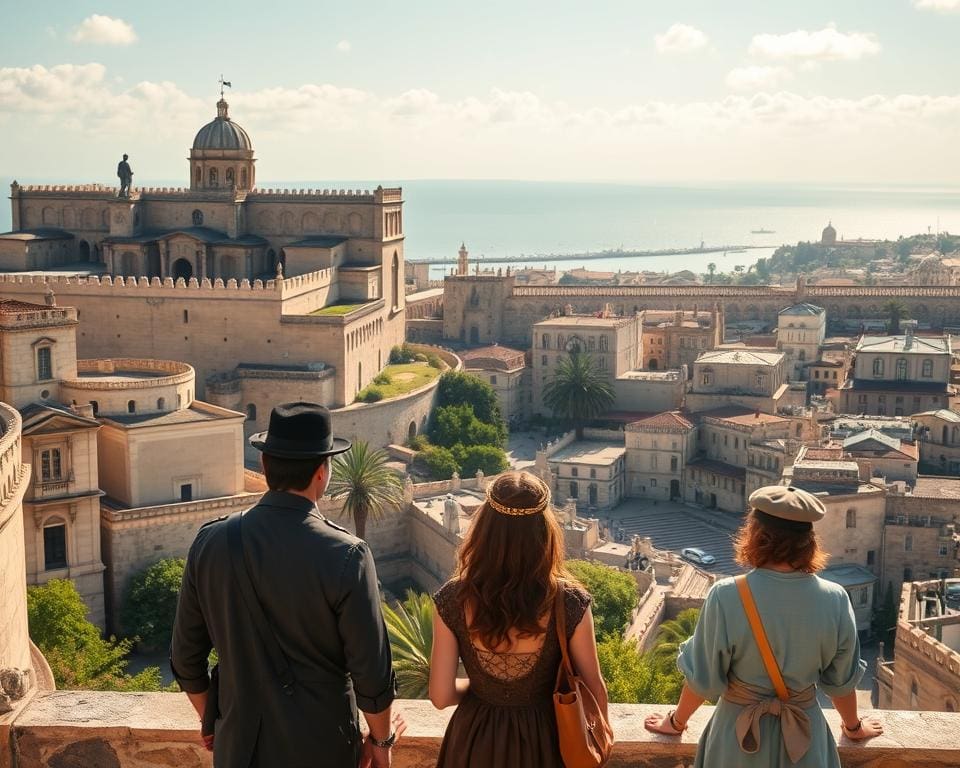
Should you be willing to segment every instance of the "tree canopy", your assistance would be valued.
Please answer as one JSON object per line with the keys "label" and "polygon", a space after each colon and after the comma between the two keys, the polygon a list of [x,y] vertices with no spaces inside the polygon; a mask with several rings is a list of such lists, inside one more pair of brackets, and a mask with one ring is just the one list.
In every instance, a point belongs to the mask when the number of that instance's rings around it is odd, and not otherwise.
{"label": "tree canopy", "polygon": [[601,564],[582,560],[570,560],[567,564],[570,571],[587,589],[593,599],[593,612],[596,634],[599,639],[607,635],[621,636],[632,617],[632,613],[639,599],[637,584],[632,574]]}
{"label": "tree canopy", "polygon": [[57,687],[63,689],[113,690],[124,691],[161,691],[161,675],[158,667],[149,667],[134,676],[127,673],[128,657],[134,640],[103,639],[98,628],[87,619],[87,609],[73,582],[65,579],[54,579],[43,585],[30,587],[27,596],[28,619],[31,638],[44,655],[50,665]]}
{"label": "tree canopy", "polygon": [[142,646],[154,650],[167,648],[170,644],[178,597],[184,572],[185,560],[180,557],[161,560],[136,574],[129,582],[121,611],[121,623],[126,635],[138,637]]}

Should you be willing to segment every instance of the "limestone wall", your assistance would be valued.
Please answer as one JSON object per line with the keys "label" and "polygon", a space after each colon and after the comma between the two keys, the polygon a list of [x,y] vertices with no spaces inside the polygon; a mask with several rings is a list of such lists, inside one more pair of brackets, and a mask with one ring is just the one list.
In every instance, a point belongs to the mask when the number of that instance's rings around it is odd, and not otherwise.
{"label": "limestone wall", "polygon": [[[5,404],[0,402],[0,669],[27,670],[31,668],[29,639],[27,625],[24,539],[22,502],[30,474],[30,466],[21,462],[21,420],[17,411]],[[4,713],[4,695],[0,689],[0,719]]]}
{"label": "limestone wall", "polygon": [[[196,716],[184,695],[159,693],[65,692],[48,693],[34,701],[15,723],[10,744],[3,742],[0,764],[15,749],[18,768],[65,768],[69,766],[93,766],[110,768],[210,768],[213,757],[198,744]],[[853,742],[841,737],[837,712],[828,709],[823,715],[837,740],[842,768],[953,768],[960,758],[960,713],[883,711],[884,736],[864,742]],[[617,740],[609,768],[690,768],[693,764],[698,741],[712,714],[712,707],[704,706],[691,718],[688,729],[680,738],[649,734],[642,725],[647,715],[665,712],[663,705],[612,704],[610,708],[611,724]],[[426,700],[400,700],[395,706],[404,713],[408,729],[393,752],[393,768],[424,768],[435,765],[441,740],[453,709],[438,711]]]}
{"label": "limestone wall", "polygon": [[201,525],[220,516],[251,507],[259,500],[261,493],[242,493],[234,496],[186,503],[170,504],[126,510],[118,510],[104,507],[101,511],[100,524],[103,557],[106,568],[104,575],[104,586],[109,627],[111,631],[119,631],[117,616],[129,578],[163,558],[185,557]]}
{"label": "limestone wall", "polygon": [[62,379],[60,386],[61,402],[81,405],[96,401],[98,416],[129,414],[130,402],[134,404],[134,413],[164,413],[190,406],[196,393],[195,373],[191,365],[169,360],[108,358],[77,361],[76,376]]}

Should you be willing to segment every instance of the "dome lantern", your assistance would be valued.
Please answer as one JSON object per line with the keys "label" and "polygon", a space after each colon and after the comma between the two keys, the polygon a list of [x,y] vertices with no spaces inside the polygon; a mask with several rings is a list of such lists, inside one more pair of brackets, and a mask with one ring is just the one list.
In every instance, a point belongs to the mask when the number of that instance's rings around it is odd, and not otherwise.
{"label": "dome lantern", "polygon": [[190,189],[228,189],[249,190],[255,186],[255,162],[252,142],[247,132],[229,116],[229,106],[222,94],[216,105],[218,116],[197,131],[190,153]]}

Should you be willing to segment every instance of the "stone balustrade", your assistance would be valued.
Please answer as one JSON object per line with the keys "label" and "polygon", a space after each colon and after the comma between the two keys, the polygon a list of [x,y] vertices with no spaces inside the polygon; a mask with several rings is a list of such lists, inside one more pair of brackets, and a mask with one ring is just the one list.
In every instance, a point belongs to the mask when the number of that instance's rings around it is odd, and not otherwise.
{"label": "stone balustrade", "polygon": [[[101,768],[204,768],[212,765],[211,756],[197,744],[197,719],[185,696],[165,693],[148,694],[65,691],[44,694],[35,699],[13,724],[10,741],[0,748],[0,766],[14,764],[19,768],[94,766]],[[842,766],[846,768],[943,768],[960,764],[960,713],[890,711],[881,713],[885,726],[884,736],[865,742],[852,742],[839,735],[839,718],[833,710],[824,713],[838,740]],[[617,704],[611,706],[612,723],[618,740],[610,768],[686,768],[692,765],[698,739],[711,713],[705,706],[691,719],[688,731],[680,738],[651,734],[642,727],[645,717],[653,712],[665,712],[665,706]],[[394,752],[394,768],[426,768],[433,765],[451,711],[438,712],[427,701],[400,701],[409,728]],[[3,750],[11,750],[16,756],[15,764]]]}

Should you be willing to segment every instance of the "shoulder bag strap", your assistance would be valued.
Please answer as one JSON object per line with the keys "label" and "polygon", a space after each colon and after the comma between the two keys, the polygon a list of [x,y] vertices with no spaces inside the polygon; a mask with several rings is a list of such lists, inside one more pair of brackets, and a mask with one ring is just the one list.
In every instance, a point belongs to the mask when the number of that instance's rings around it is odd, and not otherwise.
{"label": "shoulder bag strap", "polygon": [[565,603],[565,591],[562,584],[558,584],[555,600],[554,611],[554,617],[557,634],[562,657],[562,666],[566,672],[571,678],[574,674],[574,670],[569,655],[568,642],[566,634]]}
{"label": "shoulder bag strap", "polygon": [[761,655],[764,665],[779,699],[785,701],[789,699],[789,693],[771,648],[745,575],[738,575],[735,580],[741,600],[753,634]]}
{"label": "shoulder bag strap", "polygon": [[254,624],[283,690],[288,695],[292,695],[295,681],[287,658],[279,644],[275,634],[271,628],[256,594],[247,568],[242,539],[242,521],[243,511],[228,517],[227,524],[228,546],[233,574],[248,613]]}

